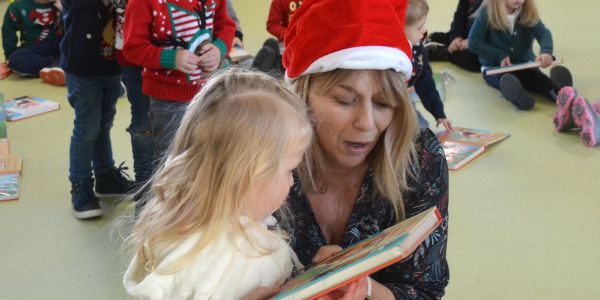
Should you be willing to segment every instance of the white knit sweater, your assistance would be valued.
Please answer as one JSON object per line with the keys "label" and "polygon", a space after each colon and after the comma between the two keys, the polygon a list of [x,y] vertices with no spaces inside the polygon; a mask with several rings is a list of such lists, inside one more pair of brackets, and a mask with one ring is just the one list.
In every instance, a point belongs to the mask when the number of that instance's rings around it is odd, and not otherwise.
{"label": "white knit sweater", "polygon": [[[243,222],[247,235],[266,249],[275,249],[271,255],[264,255],[257,251],[247,240],[240,238],[233,239],[231,233],[225,232],[203,250],[186,266],[174,274],[164,275],[145,271],[144,262],[135,256],[124,276],[123,283],[125,288],[128,293],[141,299],[238,299],[244,296],[257,287],[262,286],[268,287],[278,285],[290,276],[293,267],[292,260],[293,252],[284,240],[278,237],[266,234],[263,229],[267,225],[261,224],[261,229],[247,222]],[[189,252],[200,238],[201,234],[195,234],[172,248],[174,249],[158,264],[158,269],[171,263]],[[264,221],[271,223],[275,219],[271,217]]]}

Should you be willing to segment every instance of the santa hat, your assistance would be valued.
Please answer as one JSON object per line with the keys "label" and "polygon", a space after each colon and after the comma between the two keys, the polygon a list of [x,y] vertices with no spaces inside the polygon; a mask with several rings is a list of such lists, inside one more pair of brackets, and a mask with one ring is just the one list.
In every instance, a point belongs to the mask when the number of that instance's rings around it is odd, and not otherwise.
{"label": "santa hat", "polygon": [[286,31],[283,63],[286,69],[286,76],[292,79],[304,74],[325,72],[337,69],[351,69],[380,70],[391,69],[404,74],[408,79],[412,71],[411,54],[411,46],[405,35],[405,17],[408,0],[305,0],[295,13]]}

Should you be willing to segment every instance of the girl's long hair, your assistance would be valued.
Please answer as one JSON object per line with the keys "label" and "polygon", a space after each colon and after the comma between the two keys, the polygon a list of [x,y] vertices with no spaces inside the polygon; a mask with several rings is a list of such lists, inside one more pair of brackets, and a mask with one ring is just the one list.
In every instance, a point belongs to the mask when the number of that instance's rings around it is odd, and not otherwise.
{"label": "girl's long hair", "polygon": [[[381,83],[381,90],[387,104],[393,107],[394,114],[389,126],[381,136],[375,147],[367,157],[367,164],[373,169],[375,185],[378,193],[389,200],[395,211],[397,220],[403,220],[405,215],[403,194],[409,189],[407,182],[408,176],[413,176],[411,164],[416,161],[415,139],[418,133],[418,124],[415,111],[410,99],[404,76],[392,70],[385,70],[381,71],[373,71],[376,77],[375,81]],[[308,104],[308,93],[314,89],[325,92],[347,79],[366,71],[337,69],[329,72],[306,75],[301,76],[291,81],[292,87],[302,98],[304,102]],[[308,147],[305,158],[298,168],[298,174],[305,187],[309,191],[317,193],[324,193],[327,189],[321,173],[324,158],[320,145],[316,141]]]}
{"label": "girl's long hair", "polygon": [[[147,271],[155,271],[162,274],[173,273],[180,269],[221,234],[228,232],[245,236],[240,216],[250,216],[248,207],[253,204],[244,202],[246,192],[256,181],[273,176],[288,153],[298,147],[306,147],[312,136],[312,127],[308,119],[305,107],[296,95],[268,76],[260,73],[235,70],[229,70],[209,80],[200,93],[189,104],[165,158],[151,180],[152,195],[140,214],[127,241],[139,257],[145,260]],[[164,268],[156,269],[173,246],[196,233],[201,233],[201,238],[191,251],[175,262]]]}
{"label": "girl's long hair", "polygon": [[[510,26],[507,18],[508,14],[506,7],[505,0],[487,0],[487,7],[488,23],[492,29],[500,31],[510,31]],[[539,13],[534,0],[526,0],[523,4],[515,23],[525,27],[534,27],[540,20]]]}

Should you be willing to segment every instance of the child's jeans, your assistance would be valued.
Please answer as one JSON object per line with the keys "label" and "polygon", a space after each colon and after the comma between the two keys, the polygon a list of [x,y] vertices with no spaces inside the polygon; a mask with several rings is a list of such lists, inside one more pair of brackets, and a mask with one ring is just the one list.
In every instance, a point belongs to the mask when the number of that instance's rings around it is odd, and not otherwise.
{"label": "child's jeans", "polygon": [[123,66],[121,77],[127,89],[127,97],[131,105],[131,123],[127,129],[131,136],[131,140],[134,163],[134,168],[136,183],[141,184],[145,183],[152,175],[154,154],[154,146],[152,134],[152,128],[149,111],[150,109],[150,98],[142,93],[142,68],[135,66]]}
{"label": "child's jeans", "polygon": [[150,112],[153,136],[154,138],[155,156],[154,161],[156,166],[162,159],[173,140],[189,102],[171,101],[150,97]]}
{"label": "child's jeans", "polygon": [[81,181],[91,178],[92,165],[95,174],[102,174],[111,170],[114,166],[110,136],[110,131],[116,111],[116,102],[119,94],[120,84],[120,75],[87,77],[66,73],[67,97],[70,104],[74,109],[75,113],[74,126],[70,146],[70,155],[69,178],[71,182]]}
{"label": "child's jeans", "polygon": [[[558,90],[557,86],[552,82],[550,78],[538,69],[529,69],[512,72],[509,72],[518,78],[525,89],[531,91],[541,94],[550,100],[555,101]],[[498,75],[483,76],[487,84],[497,89],[500,89],[500,79],[505,74],[496,74]]]}
{"label": "child's jeans", "polygon": [[50,39],[52,40],[47,40],[40,43],[19,48],[12,53],[8,59],[9,61],[9,68],[13,70],[14,72],[23,76],[32,76],[37,77],[39,72],[42,68],[50,66],[56,58],[60,55],[59,50],[60,39]]}

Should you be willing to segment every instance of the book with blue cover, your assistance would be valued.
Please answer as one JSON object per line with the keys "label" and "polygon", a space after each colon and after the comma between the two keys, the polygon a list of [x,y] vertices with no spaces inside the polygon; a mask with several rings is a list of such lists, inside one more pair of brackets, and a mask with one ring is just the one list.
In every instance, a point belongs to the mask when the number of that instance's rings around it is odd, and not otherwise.
{"label": "book with blue cover", "polygon": [[8,100],[4,104],[7,121],[15,121],[52,111],[58,110],[60,106],[59,103],[37,97],[23,96]]}

